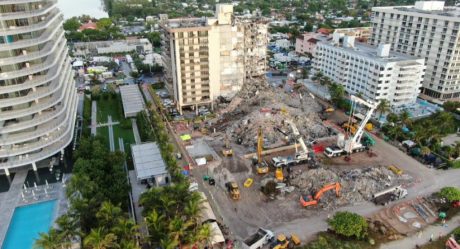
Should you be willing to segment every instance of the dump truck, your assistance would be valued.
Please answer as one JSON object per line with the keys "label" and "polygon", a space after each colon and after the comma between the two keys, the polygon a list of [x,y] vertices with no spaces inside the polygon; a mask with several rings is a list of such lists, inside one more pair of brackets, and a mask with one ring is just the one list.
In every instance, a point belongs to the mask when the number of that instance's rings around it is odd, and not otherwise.
{"label": "dump truck", "polygon": [[273,240],[274,236],[273,232],[269,230],[261,228],[259,228],[257,232],[249,237],[243,241],[242,246],[243,249],[257,249],[261,248],[271,241]]}
{"label": "dump truck", "polygon": [[236,182],[227,182],[225,185],[230,196],[233,200],[239,200],[240,198],[240,193],[238,185]]}
{"label": "dump truck", "polygon": [[406,197],[408,193],[406,189],[402,188],[403,187],[399,185],[399,186],[392,187],[379,192],[372,195],[372,199],[375,204],[378,205],[386,205],[392,201],[395,201]]}

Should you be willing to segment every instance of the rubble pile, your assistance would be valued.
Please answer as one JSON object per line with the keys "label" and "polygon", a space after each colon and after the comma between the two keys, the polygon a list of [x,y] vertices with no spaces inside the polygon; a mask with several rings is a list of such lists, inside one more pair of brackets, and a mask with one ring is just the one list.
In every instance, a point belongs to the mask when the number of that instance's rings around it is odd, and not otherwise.
{"label": "rubble pile", "polygon": [[385,167],[367,167],[365,168],[347,170],[336,172],[330,169],[319,168],[301,172],[294,172],[291,176],[290,183],[299,189],[302,195],[313,195],[325,185],[337,182],[341,184],[340,198],[335,196],[335,191],[327,191],[320,200],[319,206],[325,209],[333,209],[339,206],[371,200],[373,194],[392,186],[401,185],[409,180],[397,176]]}
{"label": "rubble pile", "polygon": [[[250,146],[254,146],[258,132],[260,126],[262,129],[266,148],[277,147],[290,142],[286,141],[286,135],[292,134],[291,127],[282,121],[288,120],[292,120],[296,125],[300,133],[306,139],[328,136],[328,129],[324,127],[318,114],[323,108],[310,95],[306,94],[301,98],[299,94],[295,93],[287,93],[281,89],[274,89],[267,85],[265,81],[261,81],[254,84],[245,84],[243,88],[227,107],[226,111],[232,111],[245,114],[244,116],[234,120],[234,122],[229,122],[224,131],[236,141],[239,140],[243,145]],[[225,118],[232,118],[232,113],[226,112]]]}

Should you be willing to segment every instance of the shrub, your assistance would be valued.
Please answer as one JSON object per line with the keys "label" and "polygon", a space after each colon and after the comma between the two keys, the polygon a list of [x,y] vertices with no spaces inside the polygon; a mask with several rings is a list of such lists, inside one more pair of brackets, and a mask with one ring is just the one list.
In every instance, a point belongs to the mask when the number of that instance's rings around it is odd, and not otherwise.
{"label": "shrub", "polygon": [[337,212],[332,219],[328,220],[328,224],[335,233],[342,235],[349,238],[354,237],[358,239],[364,239],[367,235],[368,224],[365,218],[357,214],[345,211],[346,212]]}
{"label": "shrub", "polygon": [[439,193],[441,197],[445,198],[450,202],[456,201],[460,200],[460,189],[455,187],[445,187],[441,189],[440,193]]}

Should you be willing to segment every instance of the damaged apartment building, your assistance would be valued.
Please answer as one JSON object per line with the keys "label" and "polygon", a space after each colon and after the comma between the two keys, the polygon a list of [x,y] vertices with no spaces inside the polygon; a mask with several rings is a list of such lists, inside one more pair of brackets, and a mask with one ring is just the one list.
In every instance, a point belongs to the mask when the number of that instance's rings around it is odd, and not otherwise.
{"label": "damaged apartment building", "polygon": [[215,17],[209,18],[191,18],[169,19],[164,15],[160,16],[161,23],[163,50],[163,57],[168,90],[173,94],[177,109],[182,113],[183,109],[197,110],[199,106],[213,107],[212,103],[218,97],[231,98],[238,92],[247,80],[265,76],[266,66],[267,29],[268,21],[261,16],[234,16],[232,4],[217,4]]}

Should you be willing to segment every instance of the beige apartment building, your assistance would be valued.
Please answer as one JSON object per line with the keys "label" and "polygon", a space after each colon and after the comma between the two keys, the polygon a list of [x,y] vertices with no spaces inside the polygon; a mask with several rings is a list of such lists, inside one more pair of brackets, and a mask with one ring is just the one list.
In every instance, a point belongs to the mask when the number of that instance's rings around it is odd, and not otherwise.
{"label": "beige apartment building", "polygon": [[393,51],[415,56],[425,59],[426,67],[422,90],[423,97],[440,101],[455,100],[460,100],[460,37],[459,33],[460,23],[460,8],[456,7],[446,7],[442,1],[418,1],[412,6],[374,7],[372,20],[373,24],[373,32],[370,43],[374,45],[385,43],[390,43]]}
{"label": "beige apartment building", "polygon": [[212,106],[213,101],[219,96],[230,98],[234,96],[241,88],[247,79],[254,77],[260,77],[265,75],[266,70],[267,24],[267,20],[261,17],[238,17],[233,15],[233,6],[228,4],[217,4],[216,9],[216,16],[212,18],[200,18],[166,19],[163,15],[161,26],[162,30],[163,56],[168,89],[173,93],[175,104],[181,114],[184,107],[195,110],[200,106]]}
{"label": "beige apartment building", "polygon": [[63,28],[63,18],[58,8],[56,0],[5,0],[0,2],[0,168],[9,174],[9,169],[30,165],[37,171],[37,162],[48,158],[58,153],[63,153],[65,148],[72,142],[75,126],[77,103],[77,95]]}

